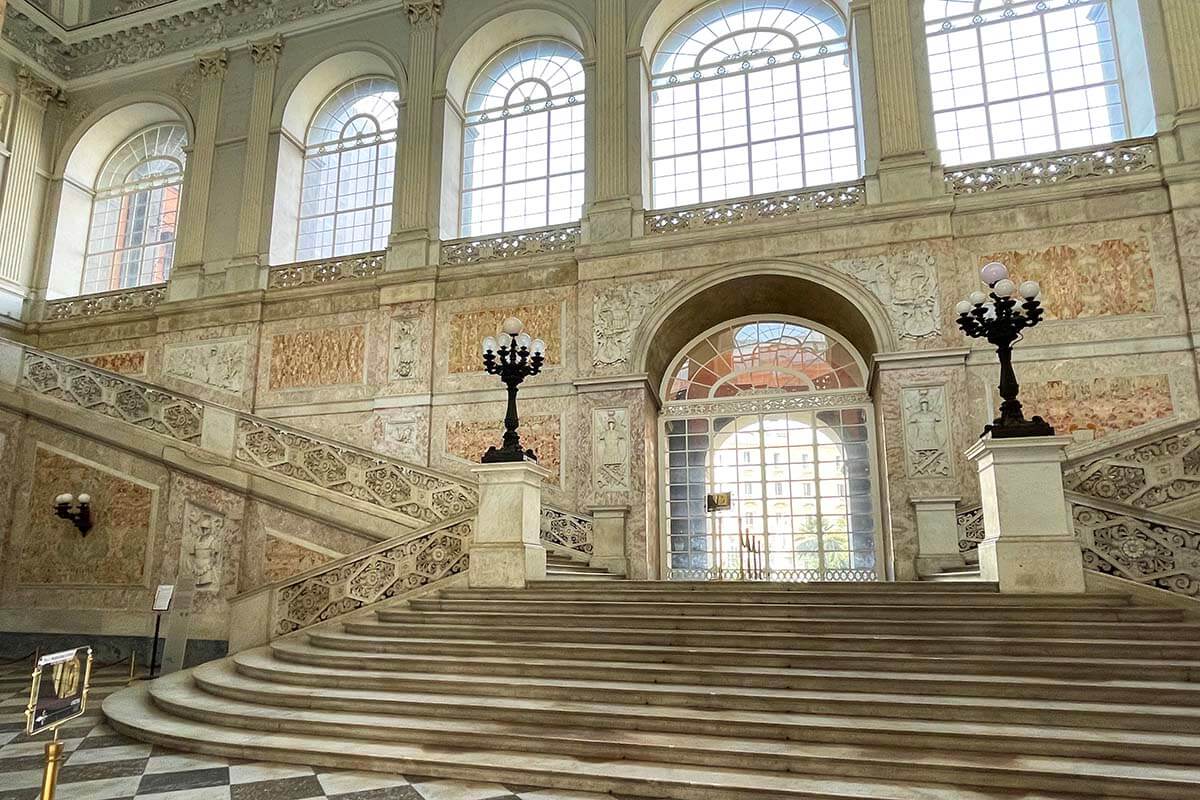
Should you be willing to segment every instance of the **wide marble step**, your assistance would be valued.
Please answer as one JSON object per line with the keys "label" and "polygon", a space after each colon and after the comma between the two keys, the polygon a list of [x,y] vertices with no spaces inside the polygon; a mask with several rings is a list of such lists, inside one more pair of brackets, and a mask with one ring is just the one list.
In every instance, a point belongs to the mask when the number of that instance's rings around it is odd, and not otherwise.
{"label": "wide marble step", "polygon": [[1184,766],[1140,763],[1126,759],[1005,753],[963,752],[865,744],[845,745],[688,733],[632,731],[616,728],[527,725],[385,713],[380,710],[364,713],[357,709],[326,711],[330,690],[315,687],[293,694],[293,701],[301,710],[263,716],[259,697],[252,702],[230,699],[229,694],[212,695],[208,678],[215,677],[235,693],[239,683],[253,692],[253,684],[236,675],[220,675],[228,665],[196,671],[201,692],[190,686],[178,691],[152,685],[150,694],[157,704],[177,715],[203,722],[299,734],[318,734],[332,727],[351,738],[422,743],[435,746],[490,747],[502,742],[505,750],[692,765],[749,768],[761,773],[796,773],[857,779],[876,778],[954,782],[964,785],[1066,791],[1083,779],[1100,795],[1192,799],[1195,781],[1200,781],[1200,768]]}
{"label": "wide marble step", "polygon": [[596,587],[556,589],[567,581],[539,582],[535,589],[445,589],[432,596],[448,600],[484,601],[503,600],[550,602],[578,602],[596,600],[620,602],[708,603],[726,605],[822,604],[849,607],[860,605],[928,605],[948,608],[960,605],[1063,607],[1133,607],[1127,594],[1001,594],[977,589],[965,592],[919,590],[931,584],[923,583],[916,588],[893,593],[885,590],[873,593],[854,590],[816,589],[805,590],[764,590],[755,588],[739,589],[728,584],[716,583],[706,593],[697,590],[637,589],[641,582],[620,581],[605,587],[600,595],[594,593]]}
{"label": "wide marble step", "polygon": [[271,643],[270,651],[277,660],[316,667],[499,676],[554,677],[569,676],[582,680],[630,680],[647,683],[688,683],[721,687],[744,687],[881,692],[894,693],[1091,701],[1200,707],[1200,685],[1183,682],[1114,680],[1107,674],[1091,679],[1062,679],[967,673],[884,672],[864,663],[859,670],[807,667],[802,669],[747,665],[691,665],[621,660],[603,661],[598,653],[593,659],[486,656],[348,651],[326,649],[300,638],[288,638]]}
{"label": "wide marble step", "polygon": [[[889,694],[880,692],[814,691],[621,681],[579,680],[567,677],[545,678],[389,671],[380,673],[312,667],[259,657],[264,651],[257,650],[233,657],[238,672],[263,681],[345,690],[337,699],[338,704],[356,704],[356,710],[385,710],[389,697],[373,694],[370,702],[360,699],[376,692],[473,695],[563,701],[579,701],[703,709],[851,715],[855,716],[1005,722],[1200,734],[1200,708],[1014,698]],[[203,683],[208,671],[203,667],[196,669],[196,681]]]}
{"label": "wide marble step", "polygon": [[[140,685],[106,698],[104,710],[115,730],[158,744],[207,754],[319,766],[387,771],[680,800],[971,800],[1085,800],[1078,791],[1052,792],[1025,789],[975,788],[921,781],[843,778],[642,761],[635,759],[606,759],[504,750],[362,740],[350,749],[336,727],[325,726],[322,734],[304,735],[227,726],[178,717],[151,703],[148,687]],[[1132,797],[1154,798],[1150,795],[1087,793],[1088,800],[1128,800]],[[164,679],[163,694],[170,685],[190,690],[186,673]]]}
{"label": "wide marble step", "polygon": [[[999,585],[994,582],[966,582],[949,585],[933,584],[921,581],[895,582],[807,582],[761,581],[746,582],[732,581],[621,581],[621,589],[629,591],[709,594],[714,591],[742,591],[750,595],[765,592],[785,592],[802,594],[828,592],[882,596],[911,593],[925,594],[938,593],[958,594],[972,592],[999,594]],[[552,582],[530,581],[529,591],[581,589],[586,591],[595,588],[584,582],[556,581]]]}
{"label": "wide marble step", "polygon": [[424,631],[424,635],[401,637],[362,636],[331,628],[311,632],[307,638],[316,646],[333,651],[454,655],[459,656],[492,656],[520,661],[526,658],[556,658],[618,660],[725,666],[766,666],[805,669],[820,668],[871,669],[883,672],[904,671],[1057,677],[1065,679],[1188,681],[1200,683],[1200,659],[1152,659],[1135,649],[1110,649],[1098,657],[1056,656],[1040,653],[1017,655],[1001,652],[978,655],[935,651],[927,653],[807,649],[787,650],[771,647],[691,646],[684,648],[655,643],[643,644],[556,641],[494,640],[482,633],[476,638],[440,639],[435,631]]}
{"label": "wide marble step", "polygon": [[409,600],[406,607],[419,612],[593,615],[627,617],[638,615],[733,618],[840,619],[959,621],[989,620],[1008,621],[1162,623],[1177,623],[1184,620],[1182,609],[1097,605],[1053,606],[1030,605],[995,605],[979,602],[949,607],[931,604],[910,604],[903,601],[887,604],[847,604],[832,602],[781,603],[767,602],[757,604],[708,602],[610,600],[606,592],[603,598],[592,600],[558,600],[500,599],[480,600],[452,599],[438,596]]}

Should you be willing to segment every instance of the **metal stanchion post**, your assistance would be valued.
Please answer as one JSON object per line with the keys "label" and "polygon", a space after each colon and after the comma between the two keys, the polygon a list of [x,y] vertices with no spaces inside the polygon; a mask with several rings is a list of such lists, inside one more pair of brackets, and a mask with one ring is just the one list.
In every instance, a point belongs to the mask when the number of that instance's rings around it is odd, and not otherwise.
{"label": "metal stanchion post", "polygon": [[46,761],[41,791],[39,800],[54,800],[59,770],[62,759],[64,746],[58,737],[58,730],[55,729],[53,739],[45,745]]}

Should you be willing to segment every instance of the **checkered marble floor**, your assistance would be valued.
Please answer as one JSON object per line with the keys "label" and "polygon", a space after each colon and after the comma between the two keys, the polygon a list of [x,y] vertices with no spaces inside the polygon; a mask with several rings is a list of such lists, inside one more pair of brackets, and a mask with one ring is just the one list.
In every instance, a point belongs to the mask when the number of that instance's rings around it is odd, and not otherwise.
{"label": "checkered marble floor", "polygon": [[[125,686],[126,677],[118,667],[94,673],[89,703],[91,710],[59,730],[68,756],[60,771],[56,800],[304,800],[329,798],[333,800],[614,800],[608,795],[372,772],[348,772],[273,763],[253,762],[184,753],[131,740],[108,728],[99,709],[104,697]],[[23,712],[28,699],[29,674],[25,666],[0,669],[0,800],[37,800],[41,783],[46,735],[30,738],[25,735]]]}

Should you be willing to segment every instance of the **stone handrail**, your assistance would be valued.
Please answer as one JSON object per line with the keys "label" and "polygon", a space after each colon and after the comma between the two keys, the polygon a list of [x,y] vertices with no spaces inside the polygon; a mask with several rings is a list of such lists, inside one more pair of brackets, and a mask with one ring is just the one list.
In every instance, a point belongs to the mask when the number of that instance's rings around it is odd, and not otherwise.
{"label": "stone handrail", "polygon": [[1064,465],[1064,485],[1067,490],[1102,501],[1116,502],[1140,509],[1171,513],[1178,508],[1191,505],[1200,495],[1200,420],[1189,420],[1154,431],[1144,436],[1076,458],[1070,458]]}
{"label": "stone handrail", "polygon": [[1037,157],[995,161],[960,166],[945,171],[944,178],[947,190],[951,195],[969,195],[1022,187],[1032,187],[1055,184],[1086,178],[1113,176],[1155,170],[1159,167],[1157,145],[1154,139],[1141,139],[1120,142],[1067,153],[1058,153]]}
{"label": "stone handrail", "polygon": [[647,235],[654,235],[786,217],[823,210],[854,207],[866,204],[866,191],[864,181],[812,188],[773,195],[740,198],[647,212],[644,218],[644,230]]}
{"label": "stone handrail", "polygon": [[148,285],[45,301],[42,310],[42,320],[55,321],[136,310],[152,310],[167,297],[167,283],[157,283]]}

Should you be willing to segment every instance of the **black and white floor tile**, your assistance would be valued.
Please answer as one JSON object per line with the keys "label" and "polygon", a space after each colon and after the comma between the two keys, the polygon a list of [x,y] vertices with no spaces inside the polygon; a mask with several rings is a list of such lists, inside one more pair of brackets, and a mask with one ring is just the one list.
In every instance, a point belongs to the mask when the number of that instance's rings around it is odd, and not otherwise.
{"label": "black and white floor tile", "polygon": [[[138,742],[113,731],[105,723],[99,707],[104,697],[125,686],[126,677],[118,668],[93,674],[90,711],[60,729],[67,756],[61,770],[55,800],[282,800],[614,800],[609,795],[370,772],[350,772],[272,763],[257,763],[179,752]],[[28,700],[29,674],[25,666],[0,670],[0,800],[37,800],[43,772],[46,736],[26,737],[23,713]]]}

